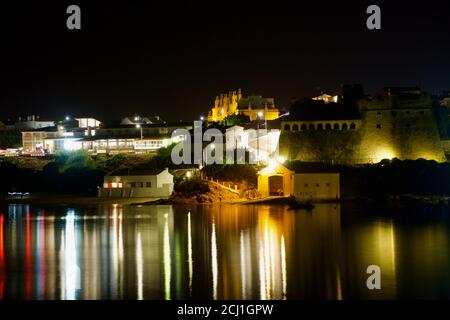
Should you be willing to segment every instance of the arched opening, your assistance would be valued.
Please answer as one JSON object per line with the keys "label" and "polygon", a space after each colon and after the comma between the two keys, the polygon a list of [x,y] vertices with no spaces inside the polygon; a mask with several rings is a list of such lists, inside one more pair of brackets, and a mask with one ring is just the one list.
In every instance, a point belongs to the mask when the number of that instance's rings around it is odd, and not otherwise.
{"label": "arched opening", "polygon": [[309,130],[315,130],[315,128],[314,124],[310,124],[309,126]]}
{"label": "arched opening", "polygon": [[292,126],[292,130],[294,131],[298,131],[299,128],[297,124],[295,124]]}
{"label": "arched opening", "polygon": [[339,124],[337,123],[335,123],[333,127],[334,130],[339,130]]}
{"label": "arched opening", "polygon": [[348,129],[348,125],[345,123],[343,124],[342,125],[342,130],[347,130]]}
{"label": "arched opening", "polygon": [[306,124],[302,124],[301,127],[302,132],[303,130],[307,130],[307,125]]}
{"label": "arched opening", "polygon": [[290,131],[290,125],[289,124],[285,124],[284,126],[284,130],[286,131]]}
{"label": "arched opening", "polygon": [[351,123],[350,125],[350,129],[352,130],[356,129],[356,127],[355,123]]}
{"label": "arched opening", "polygon": [[283,176],[279,176],[275,175],[277,176],[271,176],[268,178],[269,188],[269,195],[272,196],[282,196],[284,195],[283,188]]}
{"label": "arched opening", "polygon": [[329,123],[327,123],[325,127],[326,130],[331,130],[332,128],[331,124]]}
{"label": "arched opening", "polygon": [[323,130],[324,128],[323,129],[323,124],[318,124],[317,129],[318,130]]}

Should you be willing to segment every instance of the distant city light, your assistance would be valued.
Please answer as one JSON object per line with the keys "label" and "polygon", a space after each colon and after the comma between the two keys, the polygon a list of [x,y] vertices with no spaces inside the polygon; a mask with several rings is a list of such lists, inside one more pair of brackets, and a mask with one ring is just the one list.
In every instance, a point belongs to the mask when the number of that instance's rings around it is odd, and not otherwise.
{"label": "distant city light", "polygon": [[200,118],[201,121],[204,121],[204,117],[202,115]]}
{"label": "distant city light", "polygon": [[139,128],[137,129],[141,128],[141,125],[140,124],[136,124],[136,128]]}
{"label": "distant city light", "polygon": [[139,116],[135,116],[134,119],[134,121],[138,121],[139,120]]}
{"label": "distant city light", "polygon": [[192,172],[191,171],[187,171],[186,174],[186,176],[188,179],[192,177]]}
{"label": "distant city light", "polygon": [[65,118],[66,121],[69,121],[70,119],[69,115],[68,117],[67,115]]}
{"label": "distant city light", "polygon": [[263,117],[264,113],[261,111],[258,112],[258,117],[261,118]]}

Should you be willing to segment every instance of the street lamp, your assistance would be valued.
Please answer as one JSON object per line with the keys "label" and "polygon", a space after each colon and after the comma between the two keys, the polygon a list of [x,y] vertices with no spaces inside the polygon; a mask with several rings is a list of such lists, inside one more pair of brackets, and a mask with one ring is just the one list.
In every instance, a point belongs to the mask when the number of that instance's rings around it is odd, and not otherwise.
{"label": "street lamp", "polygon": [[143,129],[141,124],[136,124],[136,128],[139,129],[140,129],[140,139],[143,140]]}

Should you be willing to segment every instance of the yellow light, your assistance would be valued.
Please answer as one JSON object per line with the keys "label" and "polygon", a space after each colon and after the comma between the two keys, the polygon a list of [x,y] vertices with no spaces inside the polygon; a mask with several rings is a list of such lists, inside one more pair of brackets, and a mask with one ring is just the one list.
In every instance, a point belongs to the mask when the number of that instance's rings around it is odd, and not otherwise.
{"label": "yellow light", "polygon": [[279,164],[280,163],[284,163],[286,160],[284,156],[279,156],[278,159]]}
{"label": "yellow light", "polygon": [[391,159],[395,158],[395,155],[392,149],[385,147],[380,147],[375,153],[375,162],[379,162],[383,160],[384,159]]}
{"label": "yellow light", "polygon": [[268,162],[268,163],[267,167],[266,167],[260,171],[260,174],[263,175],[271,175],[275,173],[278,165],[278,162],[272,159],[271,158]]}
{"label": "yellow light", "polygon": [[186,174],[186,176],[188,179],[192,177],[192,172],[191,171],[187,171]]}

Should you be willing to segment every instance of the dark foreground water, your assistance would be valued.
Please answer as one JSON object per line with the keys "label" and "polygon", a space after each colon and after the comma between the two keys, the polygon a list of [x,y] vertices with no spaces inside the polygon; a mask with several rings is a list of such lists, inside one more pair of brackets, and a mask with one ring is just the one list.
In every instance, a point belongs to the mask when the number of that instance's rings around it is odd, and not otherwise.
{"label": "dark foreground water", "polygon": [[[366,214],[334,205],[319,205],[312,211],[290,211],[282,206],[223,206],[219,207],[155,206],[138,207],[113,205],[75,208],[14,205],[0,208],[0,299],[183,299],[188,298],[227,299],[355,299],[450,298],[450,224],[447,218],[394,219],[376,214]],[[366,288],[366,267],[377,264],[382,269],[381,290],[371,291]]]}

